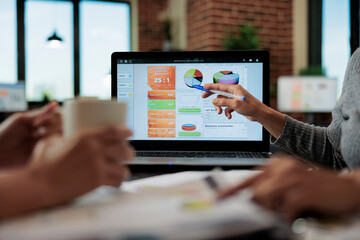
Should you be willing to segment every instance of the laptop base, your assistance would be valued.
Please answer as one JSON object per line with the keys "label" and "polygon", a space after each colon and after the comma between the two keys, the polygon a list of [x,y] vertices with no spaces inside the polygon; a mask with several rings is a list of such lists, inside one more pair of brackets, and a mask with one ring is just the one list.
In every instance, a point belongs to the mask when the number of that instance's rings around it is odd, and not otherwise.
{"label": "laptop base", "polygon": [[[271,156],[271,153],[261,153],[261,157],[256,157],[232,158],[227,155],[229,157],[190,157],[200,153],[198,152],[192,152],[186,157],[165,157],[162,155],[176,155],[182,152],[160,152],[158,157],[154,156],[157,152],[153,151],[147,151],[151,157],[137,157],[129,163],[129,168],[133,174],[150,176],[168,173],[174,173],[184,171],[208,171],[218,167],[224,170],[241,169],[250,169],[254,167],[264,165]],[[211,156],[212,152],[207,152],[207,156]],[[218,156],[220,152],[215,152],[214,156]],[[254,156],[259,156],[259,153],[254,153]],[[236,154],[242,154],[235,152],[229,152]],[[251,153],[243,153],[247,156]],[[144,151],[142,153],[137,155],[144,155]]]}

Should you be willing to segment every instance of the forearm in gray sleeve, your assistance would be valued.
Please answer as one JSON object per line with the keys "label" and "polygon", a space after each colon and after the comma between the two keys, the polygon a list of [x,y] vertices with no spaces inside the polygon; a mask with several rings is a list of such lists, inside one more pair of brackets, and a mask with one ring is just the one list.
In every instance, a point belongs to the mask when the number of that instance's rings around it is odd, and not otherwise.
{"label": "forearm in gray sleeve", "polygon": [[282,134],[276,139],[273,137],[271,137],[271,143],[275,145],[280,147],[286,151],[297,156],[298,157],[330,168],[334,168],[334,161],[332,145],[327,138],[326,131],[326,127],[319,127],[298,121],[286,115],[286,122]]}
{"label": "forearm in gray sleeve", "polygon": [[354,108],[356,109],[351,109],[347,111],[343,110],[343,116],[345,117],[345,121],[342,123],[342,127],[341,148],[341,152],[344,158],[344,160],[350,168],[360,168],[360,113],[358,108]]}

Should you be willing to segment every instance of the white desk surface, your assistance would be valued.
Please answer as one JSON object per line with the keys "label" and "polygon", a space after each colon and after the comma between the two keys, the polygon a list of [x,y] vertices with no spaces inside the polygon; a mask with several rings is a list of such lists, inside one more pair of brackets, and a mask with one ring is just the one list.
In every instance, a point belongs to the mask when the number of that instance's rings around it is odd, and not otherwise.
{"label": "white desk surface", "polygon": [[[225,233],[235,233],[267,227],[274,224],[273,215],[249,201],[245,193],[241,197],[218,202],[214,201],[215,194],[202,179],[209,172],[184,172],[174,174],[164,175],[124,183],[120,191],[112,188],[100,188],[78,199],[71,204],[37,212],[23,217],[0,223],[0,239],[34,239],[38,240],[47,239],[117,239],[128,237],[152,237],[156,239],[210,239]],[[252,174],[252,171],[227,171],[225,175],[226,180],[237,181]],[[242,230],[239,226],[244,226]]]}
{"label": "white desk surface", "polygon": [[[102,187],[77,199],[70,204],[37,212],[13,220],[5,221],[0,224],[0,239],[4,240],[9,239],[14,240],[25,239],[38,240],[47,239],[120,239],[128,237],[158,239],[211,239],[229,234],[238,234],[245,231],[261,229],[282,224],[277,215],[270,213],[249,200],[250,194],[245,191],[232,198],[219,202],[214,202],[214,193],[202,179],[210,172],[182,172],[180,173],[163,175],[124,183],[120,191],[118,189]],[[360,222],[355,220],[343,225],[329,226],[323,227],[310,222],[302,235],[298,235],[296,239],[319,240],[345,240],[360,239]],[[224,171],[225,181],[235,183],[242,180],[255,173],[254,171],[244,170]]]}

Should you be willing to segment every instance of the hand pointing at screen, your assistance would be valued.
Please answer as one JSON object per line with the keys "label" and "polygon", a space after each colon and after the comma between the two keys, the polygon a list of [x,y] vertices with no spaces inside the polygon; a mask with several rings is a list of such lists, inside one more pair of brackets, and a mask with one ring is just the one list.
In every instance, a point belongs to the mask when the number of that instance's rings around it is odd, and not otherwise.
{"label": "hand pointing at screen", "polygon": [[[245,116],[248,119],[252,121],[256,121],[263,125],[276,139],[281,133],[285,123],[285,115],[272,109],[264,104],[248,92],[240,85],[234,85],[218,83],[216,84],[205,84],[203,88],[210,90],[218,90],[223,91],[239,96],[244,96],[245,100],[244,101],[237,99],[225,97],[219,94],[212,102],[215,108],[220,115],[223,111],[222,107],[226,107],[224,113],[228,119],[232,119],[232,114],[234,111]],[[207,98],[214,93],[208,92],[204,92],[202,95],[203,98]]]}

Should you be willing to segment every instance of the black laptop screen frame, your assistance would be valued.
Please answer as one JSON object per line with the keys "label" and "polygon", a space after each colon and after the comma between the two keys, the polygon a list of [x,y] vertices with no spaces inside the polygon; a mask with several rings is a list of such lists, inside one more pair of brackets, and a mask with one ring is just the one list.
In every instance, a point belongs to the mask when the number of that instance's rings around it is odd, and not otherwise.
{"label": "black laptop screen frame", "polygon": [[[112,78],[111,89],[111,93],[112,97],[117,99],[117,67],[118,59],[124,59],[131,60],[131,64],[142,63],[219,63],[224,62],[228,63],[235,62],[249,62],[250,59],[255,62],[257,58],[263,65],[263,103],[269,106],[269,94],[270,72],[269,70],[270,60],[269,52],[262,50],[256,50],[252,51],[194,51],[172,52],[114,52],[111,57],[111,73]],[[260,152],[269,152],[270,137],[269,133],[262,127],[262,141],[204,141],[174,140],[170,141],[166,140],[133,140],[132,143],[136,150],[187,151],[237,151]]]}

